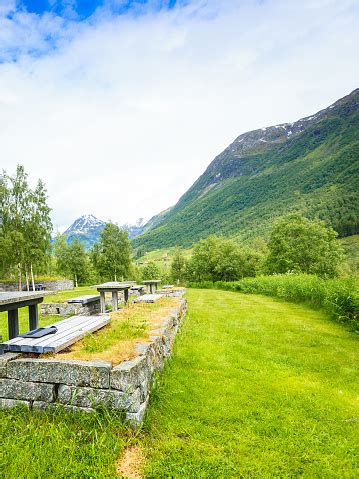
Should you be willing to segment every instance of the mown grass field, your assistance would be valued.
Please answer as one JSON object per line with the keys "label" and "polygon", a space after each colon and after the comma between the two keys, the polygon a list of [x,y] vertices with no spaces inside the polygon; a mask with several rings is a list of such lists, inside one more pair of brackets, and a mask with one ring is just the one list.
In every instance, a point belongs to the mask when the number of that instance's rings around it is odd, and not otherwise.
{"label": "mown grass field", "polygon": [[329,319],[326,314],[300,305],[283,302],[266,297],[214,290],[189,290],[187,295],[189,303],[189,313],[176,340],[174,355],[168,363],[154,391],[143,430],[135,434],[122,425],[119,416],[103,413],[79,418],[58,413],[45,414],[11,411],[0,411],[0,434],[3,442],[0,452],[1,476],[8,478],[70,478],[74,477],[117,478],[116,464],[128,445],[136,445],[142,449],[142,463],[137,465],[145,477],[154,478],[323,477],[354,478],[359,470],[356,461],[358,449],[358,339],[356,334]]}

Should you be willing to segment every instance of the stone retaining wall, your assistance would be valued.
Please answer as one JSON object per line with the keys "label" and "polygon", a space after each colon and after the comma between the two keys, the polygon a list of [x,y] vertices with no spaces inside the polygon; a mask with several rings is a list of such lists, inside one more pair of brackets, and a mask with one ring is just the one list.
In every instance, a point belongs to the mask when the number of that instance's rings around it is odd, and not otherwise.
{"label": "stone retaining wall", "polygon": [[[45,280],[43,281],[39,280],[35,280],[35,284],[43,284],[47,291],[54,291],[74,289],[74,284],[73,280],[61,279],[63,280]],[[0,282],[0,292],[7,292],[18,291],[18,282]],[[31,284],[30,287],[31,289]]]}
{"label": "stone retaining wall", "polygon": [[[40,306],[42,316],[43,315],[59,315],[63,316],[72,315],[87,315],[96,314],[100,313],[100,300],[85,304],[77,303],[63,303],[65,302],[57,303],[42,303]],[[109,300],[109,305],[111,302]]]}
{"label": "stone retaining wall", "polygon": [[89,361],[27,358],[25,354],[6,353],[0,357],[0,408],[9,408],[22,405],[31,409],[53,409],[61,406],[66,410],[92,412],[99,406],[104,406],[111,409],[119,409],[124,411],[126,419],[135,427],[140,425],[147,407],[151,389],[156,377],[156,372],[161,371],[164,365],[165,359],[171,355],[174,339],[187,309],[187,302],[182,297],[179,307],[171,310],[170,315],[162,319],[162,323],[158,329],[152,331],[148,342],[136,344],[136,351],[139,355],[112,368],[112,362],[104,361]]}

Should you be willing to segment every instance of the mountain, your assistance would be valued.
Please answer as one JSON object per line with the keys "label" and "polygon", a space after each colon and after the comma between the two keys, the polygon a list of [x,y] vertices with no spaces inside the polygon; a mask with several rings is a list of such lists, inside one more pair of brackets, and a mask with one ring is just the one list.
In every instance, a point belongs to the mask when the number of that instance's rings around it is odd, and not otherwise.
{"label": "mountain", "polygon": [[359,233],[359,113],[359,88],[318,113],[291,123],[286,123],[256,130],[241,134],[234,142],[212,161],[206,170],[174,206],[152,218],[144,229],[144,233],[133,241],[134,246],[148,250],[177,245],[188,246],[210,234],[222,234],[246,241],[254,237],[267,234],[275,218],[293,211],[299,211],[312,218],[316,217],[327,221],[343,236]]}
{"label": "mountain", "polygon": [[[100,234],[107,223],[103,221],[90,214],[91,215],[84,215],[74,221],[74,223],[64,232],[67,242],[71,243],[75,237],[79,238],[85,245],[86,249],[90,249],[99,239]],[[128,231],[129,239],[133,238],[142,233],[144,225],[143,222],[143,218],[139,219],[135,225],[126,224],[121,227]]]}
{"label": "mountain", "polygon": [[70,243],[77,237],[85,244],[86,249],[90,248],[98,241],[100,234],[104,228],[106,224],[104,221],[98,219],[93,215],[84,215],[74,221],[74,223],[63,233],[67,238],[67,242]]}

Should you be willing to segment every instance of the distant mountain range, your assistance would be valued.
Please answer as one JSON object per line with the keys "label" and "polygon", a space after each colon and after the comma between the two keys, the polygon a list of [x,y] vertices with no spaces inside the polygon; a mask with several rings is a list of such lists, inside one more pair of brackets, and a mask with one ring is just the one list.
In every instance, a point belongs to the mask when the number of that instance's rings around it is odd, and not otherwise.
{"label": "distant mountain range", "polygon": [[233,143],[214,159],[205,171],[175,205],[154,217],[145,225],[143,234],[136,237],[133,241],[134,246],[145,250],[149,250],[177,245],[187,247],[212,233],[235,237],[244,241],[257,236],[266,236],[274,220],[278,217],[293,211],[299,211],[311,218],[321,218],[331,225],[344,237],[359,233],[359,88],[327,108],[293,123],[285,123],[241,134]]}
{"label": "distant mountain range", "polygon": [[[107,223],[97,218],[91,214],[87,215],[84,215],[74,221],[72,225],[63,233],[66,238],[68,243],[71,243],[77,236],[85,245],[86,249],[90,249],[99,239],[100,235]],[[134,225],[130,225],[126,224],[121,226],[128,231],[129,238],[133,238],[143,232],[143,220],[141,219]]]}

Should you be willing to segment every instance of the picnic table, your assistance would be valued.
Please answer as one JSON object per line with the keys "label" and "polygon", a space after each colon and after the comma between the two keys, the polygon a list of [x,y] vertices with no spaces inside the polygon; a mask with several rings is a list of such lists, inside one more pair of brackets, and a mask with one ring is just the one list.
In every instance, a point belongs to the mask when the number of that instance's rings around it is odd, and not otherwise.
{"label": "picnic table", "polygon": [[154,293],[154,289],[157,290],[158,288],[158,286],[161,281],[160,280],[156,280],[150,279],[152,280],[144,280],[143,283],[150,288],[150,293],[152,294]]}
{"label": "picnic table", "polygon": [[118,292],[123,290],[124,296],[124,301],[126,305],[128,302],[129,290],[132,285],[127,283],[113,282],[108,282],[96,286],[97,290],[100,294],[100,305],[101,313],[106,313],[105,296],[105,292],[112,292],[112,307],[113,311],[118,311]]}
{"label": "picnic table", "polygon": [[38,326],[38,304],[43,302],[44,296],[47,295],[52,294],[52,292],[12,292],[0,293],[0,312],[8,311],[8,335],[10,340],[18,336],[19,332],[18,309],[24,307],[29,307],[29,331],[36,329]]}

